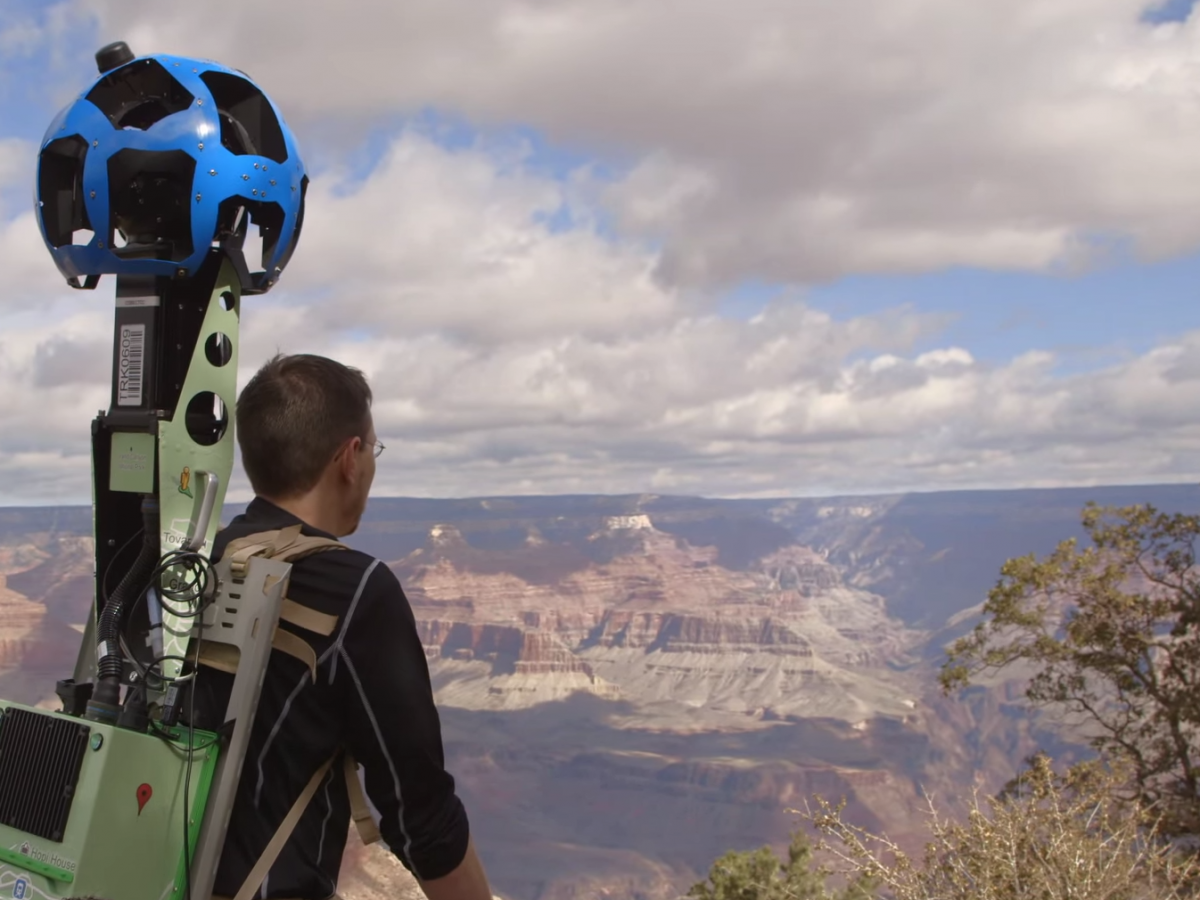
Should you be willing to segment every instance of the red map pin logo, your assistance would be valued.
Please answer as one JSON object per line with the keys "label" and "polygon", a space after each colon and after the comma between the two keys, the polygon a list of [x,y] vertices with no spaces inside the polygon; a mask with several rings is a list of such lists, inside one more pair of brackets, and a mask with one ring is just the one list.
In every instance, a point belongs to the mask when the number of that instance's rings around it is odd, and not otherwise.
{"label": "red map pin logo", "polygon": [[138,810],[139,817],[145,805],[151,797],[153,792],[152,788],[148,783],[143,783],[137,788]]}

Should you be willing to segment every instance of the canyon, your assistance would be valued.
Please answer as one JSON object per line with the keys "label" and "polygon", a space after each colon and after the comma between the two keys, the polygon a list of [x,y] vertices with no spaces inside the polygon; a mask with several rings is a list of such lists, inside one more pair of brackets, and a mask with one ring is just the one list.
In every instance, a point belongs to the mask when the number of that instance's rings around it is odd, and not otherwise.
{"label": "canyon", "polygon": [[[448,765],[457,780],[497,896],[510,900],[604,897],[619,900],[675,900],[726,850],[784,846],[813,795],[847,800],[846,818],[918,849],[925,823],[924,794],[953,811],[976,789],[994,791],[1038,748],[1065,760],[1084,753],[1070,735],[1026,709],[1017,672],[944,697],[934,680],[947,643],[971,627],[1006,558],[1049,551],[1063,538],[1080,537],[1079,512],[1088,500],[1114,506],[1149,503],[1168,511],[1200,512],[1200,488],[1190,485],[1137,486],[854,497],[730,500],[652,495],[373,500],[351,544],[382,559],[399,577],[413,610],[441,709]],[[0,690],[4,697],[54,707],[53,686],[73,665],[92,589],[90,510],[85,508],[0,508]],[[384,847],[358,848],[352,839],[340,891],[347,899],[404,896],[417,888]]]}

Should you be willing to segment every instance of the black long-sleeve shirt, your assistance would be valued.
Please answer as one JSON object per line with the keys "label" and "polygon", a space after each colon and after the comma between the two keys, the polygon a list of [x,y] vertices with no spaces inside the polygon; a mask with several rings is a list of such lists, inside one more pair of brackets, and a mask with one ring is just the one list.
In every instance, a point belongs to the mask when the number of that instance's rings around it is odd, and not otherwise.
{"label": "black long-sleeve shirt", "polygon": [[[317,769],[343,745],[363,767],[367,795],[379,814],[382,839],[410,871],[422,879],[435,879],[452,871],[466,855],[469,825],[452,777],[445,769],[439,716],[435,707],[426,659],[410,605],[397,578],[382,562],[349,548],[319,552],[294,562],[287,594],[294,602],[337,617],[337,627],[327,637],[280,622],[312,646],[319,661],[315,683],[305,662],[277,650],[272,652],[214,887],[214,895],[234,896],[294,802]],[[332,766],[263,884],[260,898],[325,898],[334,893],[350,822],[350,805],[341,765]],[[217,536],[211,557],[217,562],[230,540],[299,523],[297,517],[258,497]],[[196,693],[197,720],[210,726],[224,714],[234,676],[206,668]],[[302,534],[333,537],[305,524]]]}

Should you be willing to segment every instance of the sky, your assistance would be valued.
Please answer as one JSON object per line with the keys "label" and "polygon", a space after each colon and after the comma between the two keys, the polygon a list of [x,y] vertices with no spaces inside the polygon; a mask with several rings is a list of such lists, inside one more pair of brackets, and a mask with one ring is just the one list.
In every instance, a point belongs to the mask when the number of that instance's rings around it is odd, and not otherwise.
{"label": "sky", "polygon": [[[92,0],[4,0],[0,15],[0,505],[89,502],[91,419],[108,404],[114,279],[87,293],[66,288],[41,240],[31,207],[38,146],[50,121],[96,79],[94,50],[119,38],[139,54],[171,53],[217,60],[250,74],[279,105],[313,179],[300,246],[276,288],[243,304],[239,384],[275,352],[321,352],[363,369],[372,383],[381,442],[376,495],[448,497],[589,492],[772,496],[1197,481],[1200,471],[1200,22],[1188,0],[886,0],[750,0],[735,4],[713,0],[356,0],[331,6],[314,0],[219,0],[189,5]],[[239,464],[230,498],[249,496]]]}

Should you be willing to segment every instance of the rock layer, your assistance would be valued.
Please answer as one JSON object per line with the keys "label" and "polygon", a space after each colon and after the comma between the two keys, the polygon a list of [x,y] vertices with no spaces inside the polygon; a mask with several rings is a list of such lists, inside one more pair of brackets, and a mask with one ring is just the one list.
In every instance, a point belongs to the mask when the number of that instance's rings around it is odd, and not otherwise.
{"label": "rock layer", "polygon": [[[446,702],[479,709],[508,708],[582,690],[683,710],[702,708],[760,719],[805,714],[840,716],[855,721],[878,712],[902,715],[911,707],[913,689],[894,670],[911,662],[908,654],[923,636],[888,617],[882,598],[844,584],[839,571],[811,549],[795,545],[777,548],[746,572],[722,567],[717,547],[698,547],[656,528],[650,515],[611,518],[586,541],[621,539],[620,546],[586,568],[573,570],[558,584],[535,583],[499,569],[504,553],[471,548],[457,529],[435,525],[424,546],[391,564],[411,597],[432,666],[440,669]],[[446,662],[481,664],[480,668],[444,668]],[[543,538],[534,547],[539,555],[553,549]],[[495,680],[514,675],[531,676],[519,682]],[[566,557],[575,548],[557,548]]]}

